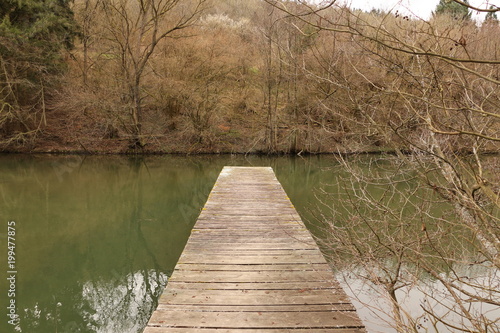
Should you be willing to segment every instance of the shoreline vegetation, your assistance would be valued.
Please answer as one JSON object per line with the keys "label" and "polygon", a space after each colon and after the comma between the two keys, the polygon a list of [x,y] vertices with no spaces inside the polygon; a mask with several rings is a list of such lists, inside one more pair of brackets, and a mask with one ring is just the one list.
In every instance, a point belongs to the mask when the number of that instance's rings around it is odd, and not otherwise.
{"label": "shoreline vegetation", "polygon": [[[472,151],[477,132],[488,139],[498,132],[498,51],[500,27],[495,17],[482,23],[444,13],[425,21],[398,13],[366,12],[331,5],[316,14],[307,2],[226,0],[212,3],[207,0],[164,0],[156,3],[115,0],[78,0],[41,13],[36,5],[27,5],[2,14],[10,19],[0,25],[1,84],[0,151],[32,153],[139,154],[253,153],[264,154],[350,153],[418,150],[418,141],[430,141],[429,129],[452,151]],[[484,140],[476,146],[479,151],[494,152],[499,150],[499,140]],[[26,18],[39,24],[38,28],[25,25]],[[466,59],[457,65],[449,62],[456,59]]]}
{"label": "shoreline vegetation", "polygon": [[[322,156],[361,156],[365,155],[410,156],[415,153],[413,151],[397,149],[398,150],[382,149],[377,150],[353,151],[332,151],[310,152],[305,151],[295,152],[278,151],[273,153],[268,153],[264,151],[248,151],[250,152],[238,151],[152,151],[145,149],[140,150],[112,151],[66,150],[26,150],[21,149],[17,150],[1,150],[0,154],[7,155],[36,155],[41,156],[45,155],[50,156],[64,155],[111,156],[164,156],[168,155],[187,156],[196,156],[211,155],[215,156],[222,155],[247,156],[257,156],[278,157],[287,156],[291,157]],[[481,151],[480,156],[500,156],[500,152],[495,149],[490,151]],[[476,153],[472,151],[462,151],[453,153],[457,156],[472,156]]]}

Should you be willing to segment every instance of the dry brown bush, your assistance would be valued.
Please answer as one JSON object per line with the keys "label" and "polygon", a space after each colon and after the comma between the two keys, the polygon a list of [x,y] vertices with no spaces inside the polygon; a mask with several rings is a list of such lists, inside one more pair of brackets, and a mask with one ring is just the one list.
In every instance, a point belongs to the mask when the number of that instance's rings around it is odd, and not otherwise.
{"label": "dry brown bush", "polygon": [[[161,151],[260,151],[273,152],[362,151],[403,149],[423,138],[430,124],[436,131],[446,133],[437,137],[451,150],[469,150],[474,139],[468,135],[450,134],[481,130],[484,136],[491,137],[498,133],[498,121],[492,116],[498,108],[498,64],[451,61],[458,59],[498,59],[498,25],[489,24],[481,27],[468,23],[458,25],[448,17],[436,17],[427,22],[389,14],[371,14],[332,7],[318,15],[294,17],[278,11],[269,16],[270,10],[262,1],[228,1],[213,2],[196,23],[176,38],[168,38],[159,42],[141,75],[141,129],[144,137],[155,141],[149,145]],[[116,129],[116,137],[133,139],[137,129],[131,113],[135,104],[130,84],[133,60],[120,57],[118,37],[111,35],[110,24],[118,29],[119,21],[110,20],[102,6],[104,0],[82,0],[75,3],[75,11],[86,35],[73,53],[65,91],[57,104],[76,114],[91,109]],[[293,11],[304,13],[311,9],[298,3],[284,2]],[[495,139],[477,146],[485,150],[497,150]]]}
{"label": "dry brown bush", "polygon": [[[335,7],[333,2],[321,10],[311,7],[307,16],[286,3],[268,1],[282,10],[319,30],[323,44],[314,48],[315,62],[304,71],[316,81],[320,92],[329,92],[331,97],[321,103],[324,110],[337,117],[350,132],[358,131],[382,143],[382,147],[392,147],[396,154],[390,172],[382,176],[376,167],[366,173],[356,170],[356,164],[341,161],[347,175],[338,184],[346,196],[344,208],[335,207],[327,228],[333,240],[329,244],[336,265],[351,264],[351,272],[360,273],[360,278],[380,286],[392,306],[392,324],[398,332],[418,331],[424,317],[433,324],[459,330],[481,332],[498,331],[500,318],[484,314],[474,304],[490,304],[498,314],[498,283],[496,277],[500,269],[500,235],[499,231],[500,185],[485,152],[498,152],[500,123],[499,107],[500,85],[497,76],[500,60],[491,45],[498,45],[499,27],[494,25],[479,27],[471,21],[459,21],[437,16],[427,22],[391,14],[370,14]],[[416,285],[421,275],[430,276],[445,292],[419,289],[436,307],[422,305],[426,315],[415,319],[401,304],[395,291]],[[470,279],[463,268],[468,265],[489,273],[480,279]],[[448,204],[448,209],[439,215],[432,211],[432,205],[442,201]],[[416,178],[424,184],[424,196],[418,187],[409,186]],[[439,306],[447,307],[455,319],[436,311]],[[367,188],[375,186],[375,193]]]}

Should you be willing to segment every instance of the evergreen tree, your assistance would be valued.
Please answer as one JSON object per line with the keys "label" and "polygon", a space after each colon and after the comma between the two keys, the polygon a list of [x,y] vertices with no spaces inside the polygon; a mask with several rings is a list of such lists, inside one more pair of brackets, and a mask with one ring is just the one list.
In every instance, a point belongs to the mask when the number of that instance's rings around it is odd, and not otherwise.
{"label": "evergreen tree", "polygon": [[[492,12],[488,12],[486,15],[485,20],[486,23],[498,23],[498,20],[497,13],[493,11]],[[497,7],[491,6],[490,5],[490,10],[492,10],[496,8]]]}
{"label": "evergreen tree", "polygon": [[[435,10],[434,14],[439,15],[445,14],[450,16],[458,20],[465,20],[470,19],[471,15],[468,7],[452,0],[440,0]],[[468,4],[468,0],[464,0],[464,2]]]}
{"label": "evergreen tree", "polygon": [[32,131],[36,117],[36,112],[44,102],[46,94],[46,87],[50,86],[55,74],[60,73],[64,68],[64,61],[61,55],[63,49],[71,48],[73,40],[77,33],[77,28],[70,6],[70,0],[1,0],[0,5],[0,134],[5,138],[13,135],[22,138],[24,133]]}
{"label": "evergreen tree", "polygon": [[62,48],[70,48],[77,31],[75,22],[69,5],[69,0],[3,0],[0,6],[0,55],[5,62],[14,55],[23,59],[35,61],[37,65],[47,68],[52,67],[60,60],[60,52]]}

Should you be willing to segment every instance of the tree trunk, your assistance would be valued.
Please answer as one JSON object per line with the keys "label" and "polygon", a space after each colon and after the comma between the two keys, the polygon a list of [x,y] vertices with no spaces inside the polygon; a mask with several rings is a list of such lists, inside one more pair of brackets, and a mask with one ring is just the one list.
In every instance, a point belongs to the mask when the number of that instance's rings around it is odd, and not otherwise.
{"label": "tree trunk", "polygon": [[133,101],[132,112],[133,130],[132,145],[136,148],[142,148],[146,145],[143,141],[142,134],[142,101],[140,89],[140,74],[138,74],[135,79],[133,88],[132,89],[132,97]]}

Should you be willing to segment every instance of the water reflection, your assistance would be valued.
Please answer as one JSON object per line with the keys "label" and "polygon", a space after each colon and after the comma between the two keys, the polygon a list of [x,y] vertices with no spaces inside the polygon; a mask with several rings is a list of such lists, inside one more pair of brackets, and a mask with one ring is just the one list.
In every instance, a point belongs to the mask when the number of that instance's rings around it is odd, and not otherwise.
{"label": "water reflection", "polygon": [[[400,304],[407,317],[414,321],[413,325],[416,332],[456,332],[463,331],[458,328],[473,328],[471,323],[463,314],[464,310],[459,307],[465,303],[457,302],[446,287],[440,281],[429,278],[423,278],[410,285],[404,286],[396,292]],[[359,270],[350,272],[344,271],[338,272],[336,276],[343,288],[347,292],[369,331],[373,332],[396,333],[395,325],[390,313],[391,301],[382,287],[359,277],[368,273]],[[467,304],[467,311],[475,318],[481,318],[485,323],[489,323],[489,328],[484,327],[485,331],[497,332],[500,324],[500,312],[499,308],[500,300],[498,293],[500,289],[500,272],[492,267],[479,265],[472,267],[468,265],[455,265],[452,270],[466,278],[464,282],[458,282],[457,286],[466,292],[484,298],[484,302],[474,301]],[[453,278],[450,273],[441,273],[443,280],[449,280]],[[478,286],[489,286],[489,290],[483,290],[478,294]],[[467,299],[468,295],[460,293],[456,297]],[[444,325],[443,322],[453,325],[456,329]],[[496,304],[490,303],[486,300],[493,300]]]}
{"label": "water reflection", "polygon": [[[87,157],[72,156],[52,157],[0,156],[0,221],[16,220],[17,229],[17,260],[16,303],[20,321],[17,328],[1,319],[0,332],[139,332],[146,323],[166,282],[167,277],[173,269],[203,204],[220,170],[210,167],[210,161],[182,159]],[[6,245],[1,237],[0,267],[6,267]],[[6,309],[8,300],[4,295],[0,298],[1,308]],[[6,289],[6,277],[0,280],[1,293]]]}
{"label": "water reflection", "polygon": [[[81,309],[82,317],[86,325],[86,329],[93,332],[140,332],[147,322],[147,318],[156,307],[158,298],[167,281],[167,274],[154,270],[140,271],[127,275],[118,284],[111,281],[88,281],[83,285]],[[73,326],[73,330],[78,326],[70,323],[66,326]],[[135,317],[137,320],[130,320]]]}
{"label": "water reflection", "polygon": [[369,331],[378,332],[458,332],[471,329],[478,332],[499,331],[500,311],[498,280],[498,266],[484,258],[473,230],[460,220],[453,205],[448,204],[427,187],[422,187],[415,175],[417,165],[401,165],[400,160],[387,158],[381,161],[371,160],[347,164],[337,172],[339,180],[328,185],[329,195],[325,194],[323,201],[334,203],[325,207],[325,214],[319,222],[324,222],[324,233],[320,238],[329,257],[340,276],[345,276],[344,288],[358,299],[357,305]]}
{"label": "water reflection", "polygon": [[[32,333],[58,332],[71,333],[77,332],[128,333],[140,332],[157,304],[157,300],[186,243],[193,225],[223,165],[271,166],[297,209],[312,232],[319,238],[324,238],[324,231],[318,220],[335,220],[334,213],[348,214],[339,209],[338,198],[324,195],[321,189],[331,190],[345,175],[335,157],[323,156],[270,158],[254,156],[208,156],[186,157],[176,156],[131,158],[127,157],[37,156],[8,155],[0,157],[0,261],[1,273],[5,277],[6,257],[5,235],[6,221],[15,220],[17,224],[17,263],[18,267],[16,300],[21,320],[17,331]],[[342,272],[347,277],[345,289],[360,297],[360,313],[371,332],[390,332],[384,325],[389,307],[381,303],[379,313],[368,313],[361,303],[371,303],[381,299],[374,286],[370,286],[355,278],[356,272]],[[424,295],[441,290],[436,279],[429,278],[414,282],[413,289],[398,290],[410,312],[420,319]],[[381,177],[391,172],[389,164],[380,159],[374,165],[371,156],[360,162],[360,168],[377,169]],[[414,179],[398,184],[400,190],[418,188],[418,183]],[[14,332],[16,328],[1,319],[0,332]],[[493,318],[499,318],[498,309],[482,307],[484,311]],[[489,276],[492,288],[500,288],[497,276]],[[463,272],[473,279],[488,275],[473,274],[465,267]],[[7,280],[3,277],[0,281],[0,291],[6,290]],[[2,294],[0,306],[6,310],[8,300]],[[383,189],[374,187],[372,195],[382,195]],[[442,275],[451,271],[443,266]]]}

